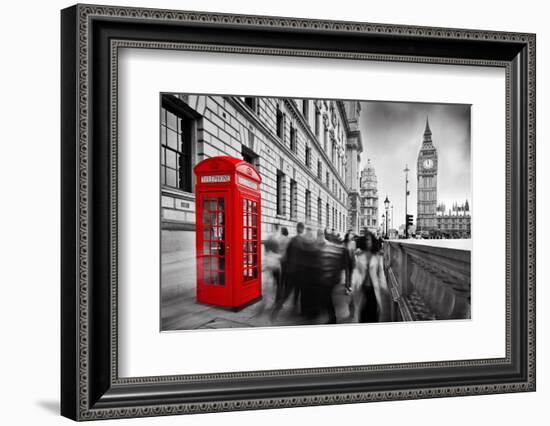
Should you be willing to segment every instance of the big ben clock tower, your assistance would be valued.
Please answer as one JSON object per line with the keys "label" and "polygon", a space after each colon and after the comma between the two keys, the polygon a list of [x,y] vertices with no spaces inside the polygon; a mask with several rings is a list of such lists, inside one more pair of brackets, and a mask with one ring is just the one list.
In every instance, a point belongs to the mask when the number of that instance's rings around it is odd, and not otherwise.
{"label": "big ben clock tower", "polygon": [[437,155],[437,151],[432,142],[432,133],[430,129],[428,119],[426,119],[426,125],[421,148],[418,155],[417,168],[417,233],[425,233],[436,229],[437,184],[438,159]]}

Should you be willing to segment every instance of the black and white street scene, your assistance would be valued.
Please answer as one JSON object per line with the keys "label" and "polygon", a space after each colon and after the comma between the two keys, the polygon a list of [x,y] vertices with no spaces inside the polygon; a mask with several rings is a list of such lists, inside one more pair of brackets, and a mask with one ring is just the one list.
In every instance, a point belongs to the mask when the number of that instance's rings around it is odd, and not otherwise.
{"label": "black and white street scene", "polygon": [[375,323],[470,319],[471,289],[470,265],[472,241],[471,105],[445,104],[164,93],[160,95],[160,222],[161,244],[160,331],[361,323]]}

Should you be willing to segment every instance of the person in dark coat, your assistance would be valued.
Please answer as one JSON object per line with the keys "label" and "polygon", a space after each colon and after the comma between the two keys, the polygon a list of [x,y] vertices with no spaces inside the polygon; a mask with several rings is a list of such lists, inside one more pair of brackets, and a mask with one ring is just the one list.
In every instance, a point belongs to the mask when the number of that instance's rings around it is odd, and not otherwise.
{"label": "person in dark coat", "polygon": [[293,296],[294,306],[297,311],[298,309],[302,282],[306,279],[307,275],[304,269],[308,266],[304,256],[305,245],[307,241],[304,235],[305,227],[304,223],[298,221],[296,228],[296,234],[290,241],[287,248],[285,258],[285,263],[286,297],[288,298],[292,292]]}
{"label": "person in dark coat", "polygon": [[342,273],[345,269],[347,262],[347,255],[345,247],[338,242],[333,244],[328,243],[321,247],[319,258],[319,266],[320,270],[319,283],[319,298],[321,310],[325,312],[328,316],[328,323],[332,324],[336,323],[336,315],[333,297],[334,288],[341,283]]}
{"label": "person in dark coat", "polygon": [[284,304],[291,294],[294,294],[294,300],[295,308],[298,308],[298,302],[300,291],[300,284],[303,279],[303,272],[301,269],[301,261],[300,256],[301,248],[305,242],[305,238],[304,234],[305,226],[302,222],[298,222],[296,229],[297,233],[290,240],[286,246],[286,250],[282,258],[282,284],[283,294],[278,296],[272,312],[272,321],[274,321]]}
{"label": "person in dark coat", "polygon": [[302,314],[310,319],[325,314],[328,316],[328,323],[333,324],[337,322],[336,313],[332,295],[334,289],[340,282],[345,263],[345,251],[343,247],[326,241],[322,231],[318,231],[317,238],[313,243],[306,246],[303,255],[306,260],[305,279],[302,285],[301,302],[301,306]]}

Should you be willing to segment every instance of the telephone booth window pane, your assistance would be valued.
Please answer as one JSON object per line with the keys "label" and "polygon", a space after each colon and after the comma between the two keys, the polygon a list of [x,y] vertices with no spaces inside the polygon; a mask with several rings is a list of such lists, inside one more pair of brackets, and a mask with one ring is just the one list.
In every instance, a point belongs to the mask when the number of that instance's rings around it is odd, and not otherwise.
{"label": "telephone booth window pane", "polygon": [[225,285],[225,246],[224,240],[225,234],[224,224],[225,220],[223,208],[224,208],[224,197],[205,197],[202,202],[203,209],[203,224],[208,228],[203,230],[203,234],[204,240],[203,244],[204,266],[204,284]]}
{"label": "telephone booth window pane", "polygon": [[215,284],[219,284],[218,275],[216,272],[213,272],[211,276],[211,283],[215,285]]}
{"label": "telephone booth window pane", "polygon": [[218,270],[218,257],[216,256],[212,256],[211,259],[211,264],[210,266],[212,270]]}
{"label": "telephone booth window pane", "polygon": [[243,199],[243,279],[245,282],[257,278],[257,243],[258,233],[257,226],[258,222],[257,215],[257,202],[252,200]]}

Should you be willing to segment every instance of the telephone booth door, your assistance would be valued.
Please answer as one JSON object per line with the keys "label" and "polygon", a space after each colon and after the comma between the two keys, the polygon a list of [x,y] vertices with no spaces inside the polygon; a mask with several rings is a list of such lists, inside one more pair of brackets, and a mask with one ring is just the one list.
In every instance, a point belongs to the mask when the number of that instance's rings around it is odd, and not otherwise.
{"label": "telephone booth door", "polygon": [[198,200],[203,220],[197,220],[197,258],[198,262],[197,275],[197,300],[204,303],[222,305],[226,305],[231,298],[231,290],[230,286],[231,276],[231,267],[228,255],[229,255],[231,236],[226,225],[232,221],[230,203],[230,198],[227,191],[217,191],[201,193]]}
{"label": "telephone booth door", "polygon": [[241,287],[238,292],[239,298],[238,303],[246,303],[261,297],[261,254],[260,197],[253,195],[244,193],[240,196],[242,209],[242,270]]}

